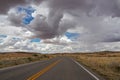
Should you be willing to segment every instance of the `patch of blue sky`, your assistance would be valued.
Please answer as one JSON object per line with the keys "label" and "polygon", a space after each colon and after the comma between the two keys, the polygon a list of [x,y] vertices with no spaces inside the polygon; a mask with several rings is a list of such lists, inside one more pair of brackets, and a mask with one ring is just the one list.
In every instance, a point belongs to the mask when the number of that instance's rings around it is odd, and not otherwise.
{"label": "patch of blue sky", "polygon": [[7,36],[8,35],[0,34],[0,38],[6,38]]}
{"label": "patch of blue sky", "polygon": [[36,12],[35,11],[35,9],[30,6],[28,7],[23,7],[19,6],[18,9],[18,13],[21,12],[25,12],[26,14],[26,15],[23,19],[23,23],[27,25],[28,24],[35,18],[32,16],[32,13]]}
{"label": "patch of blue sky", "polygon": [[22,40],[19,38],[15,37],[11,38],[16,41]]}
{"label": "patch of blue sky", "polygon": [[28,15],[24,18],[23,19],[23,23],[27,25],[28,24],[34,19],[32,16],[28,16]]}
{"label": "patch of blue sky", "polygon": [[67,38],[73,40],[77,39],[80,35],[79,33],[73,33],[67,32],[66,31],[65,36],[67,36]]}
{"label": "patch of blue sky", "polygon": [[0,39],[0,43],[3,43],[4,40],[2,39]]}
{"label": "patch of blue sky", "polygon": [[32,38],[30,42],[40,42],[41,41],[40,38],[34,38],[33,40]]}
{"label": "patch of blue sky", "polygon": [[7,38],[7,35],[1,34],[0,35],[0,44],[3,43],[5,38]]}

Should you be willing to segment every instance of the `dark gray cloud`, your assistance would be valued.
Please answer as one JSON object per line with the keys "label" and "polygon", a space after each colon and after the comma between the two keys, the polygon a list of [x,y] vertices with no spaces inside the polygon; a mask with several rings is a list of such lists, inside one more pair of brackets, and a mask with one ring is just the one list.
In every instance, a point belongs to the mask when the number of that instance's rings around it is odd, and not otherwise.
{"label": "dark gray cloud", "polygon": [[[111,16],[114,21],[114,19],[114,17],[119,17],[120,15],[120,11],[119,0],[53,0],[50,2],[50,6],[54,8],[61,9],[65,12],[73,16],[74,17],[75,17],[73,21],[75,20],[77,21],[76,25],[77,24],[81,23],[80,24],[79,26],[84,26],[84,28],[88,30],[88,34],[84,35],[86,36],[80,37],[80,40],[94,43],[95,42],[115,42],[120,40],[119,34],[118,36],[115,36],[114,33],[119,30],[118,25],[114,25],[113,27],[114,22],[113,23],[112,25],[105,24],[107,23],[103,21],[103,20],[109,16]],[[69,29],[68,27],[67,29]],[[80,19],[77,19],[78,18]]]}
{"label": "dark gray cloud", "polygon": [[31,31],[36,34],[35,35],[34,37],[40,37],[42,39],[50,39],[55,37],[59,37],[59,36],[64,34],[69,28],[74,28],[75,24],[75,22],[68,20],[66,20],[62,21],[63,16],[63,12],[60,10],[56,12],[52,11],[50,12],[48,17],[44,17],[44,16],[38,14],[35,18],[30,24],[29,27],[30,25],[29,30]]}
{"label": "dark gray cloud", "polygon": [[91,18],[84,17],[79,19],[78,17],[78,21],[82,22],[79,24],[83,26],[84,26],[84,27],[87,31],[82,35],[81,36],[79,39],[80,39],[80,41],[91,43],[106,42],[118,42],[120,39],[120,34],[119,29],[120,29],[119,25],[120,25],[119,21],[120,21],[119,17],[115,18],[102,16],[103,17],[89,17]]}
{"label": "dark gray cloud", "polygon": [[78,10],[82,12],[78,13],[81,14],[83,12],[85,12],[85,14],[90,15],[92,15],[91,13],[91,12],[95,12],[95,14],[92,14],[95,15],[96,14],[97,15],[106,15],[115,16],[119,16],[120,12],[119,13],[120,8],[119,10],[120,6],[119,5],[119,0],[49,0],[49,6],[55,9],[55,8],[58,9],[66,10],[67,11],[68,10],[75,11],[73,12],[78,14],[75,10]]}
{"label": "dark gray cloud", "polygon": [[46,18],[47,17],[45,17],[41,15],[37,15],[35,18],[30,24],[31,31],[33,31],[36,35],[34,36],[39,37],[43,39],[46,39],[53,38],[58,35],[60,34],[57,32],[59,27],[59,22],[62,17],[62,15],[58,16],[60,17],[57,16],[57,18],[54,14],[52,21],[51,19],[51,23],[50,20],[48,23]]}
{"label": "dark gray cloud", "polygon": [[53,27],[49,27],[51,26],[49,25],[48,24],[45,17],[41,15],[37,15],[34,20],[30,23],[30,28],[28,29],[32,29],[30,30],[36,34],[35,37],[39,37],[43,39],[50,38],[54,38],[55,36],[56,33],[57,35],[56,29],[55,31]]}
{"label": "dark gray cloud", "polygon": [[48,1],[46,0],[27,0],[30,1],[32,4],[39,5],[44,1]]}
{"label": "dark gray cloud", "polygon": [[27,4],[27,1],[25,0],[11,0],[13,1],[9,0],[0,0],[0,14],[4,14],[8,12],[9,9],[18,5],[23,5]]}
{"label": "dark gray cloud", "polygon": [[[29,0],[25,1],[26,0],[19,0],[21,1],[15,0],[11,2],[10,1],[6,0],[3,0],[0,4],[0,9],[2,12],[0,12],[0,13],[4,13],[8,11],[8,9],[12,7],[13,6],[21,5],[29,3],[35,3],[35,5],[41,4],[42,2],[46,2],[48,9],[49,7],[48,16],[44,17],[44,14],[43,16],[38,14],[34,19],[29,25],[29,30],[33,32],[36,35],[33,37],[39,37],[42,39],[48,39],[60,36],[64,34],[68,29],[75,28],[77,25],[78,27],[82,26],[88,31],[86,35],[81,37],[83,39],[79,39],[82,40],[91,41],[95,42],[100,41],[119,41],[119,36],[115,37],[113,36],[116,36],[111,34],[114,33],[119,29],[117,25],[116,27],[117,28],[113,30],[113,26],[106,24],[106,22],[103,22],[104,18],[106,18],[111,15],[111,19],[114,19],[116,17],[120,17],[120,5],[119,7],[120,1],[118,0],[37,0],[35,1],[33,0],[29,2]],[[21,26],[22,24],[21,20],[22,20],[23,15],[22,14],[18,15],[15,15],[11,13],[12,14],[8,14],[8,17],[12,24],[16,26]],[[64,19],[66,13],[70,15],[70,16],[74,18],[71,20]],[[107,35],[111,35],[112,37],[108,38],[110,37]],[[6,4],[4,1],[5,1],[7,2]],[[7,3],[10,2],[9,3],[9,6]],[[3,4],[5,5],[2,5]],[[2,10],[3,8],[3,11]],[[108,27],[109,26],[111,27]]]}
{"label": "dark gray cloud", "polygon": [[[48,0],[44,0],[48,2],[47,3],[49,8],[49,14],[47,18],[43,20],[36,20],[38,19],[38,15],[36,18],[31,24],[32,28],[34,31],[37,37],[39,37],[45,39],[53,38],[58,36],[64,34],[68,29],[73,28],[77,25],[80,24],[79,26],[83,25],[89,31],[91,31],[87,33],[91,33],[91,36],[89,35],[86,36],[90,38],[92,36],[94,38],[96,36],[100,37],[97,39],[94,40],[98,41],[102,41],[101,39],[99,40],[99,38],[105,38],[103,37],[101,37],[100,34],[104,34],[105,33],[104,31],[110,32],[108,31],[106,27],[105,29],[105,25],[102,24],[103,17],[101,17],[100,16],[104,16],[105,17],[110,16],[115,17],[119,17],[120,13],[119,11],[119,7],[118,0]],[[63,19],[66,13],[71,15],[75,19],[72,21],[67,21]],[[94,34],[96,33],[97,31],[97,35],[93,35]],[[99,17],[101,18],[99,20]],[[84,16],[86,17],[81,17]],[[104,28],[105,30],[103,30]]]}
{"label": "dark gray cloud", "polygon": [[17,13],[19,14],[13,13],[8,13],[8,17],[7,18],[10,22],[10,24],[17,27],[21,27],[22,25],[22,27],[26,25],[23,24],[23,18],[27,15],[24,13]]}
{"label": "dark gray cloud", "polygon": [[96,2],[95,0],[97,14],[101,15],[105,14],[103,15],[109,15],[115,17],[119,17],[120,16],[120,12],[118,11],[120,11],[119,0],[97,0]]}
{"label": "dark gray cloud", "polygon": [[34,4],[38,5],[43,1],[45,0],[11,0],[13,1],[9,0],[0,0],[0,14],[6,14],[11,8],[15,8],[13,7],[24,5],[22,6]]}

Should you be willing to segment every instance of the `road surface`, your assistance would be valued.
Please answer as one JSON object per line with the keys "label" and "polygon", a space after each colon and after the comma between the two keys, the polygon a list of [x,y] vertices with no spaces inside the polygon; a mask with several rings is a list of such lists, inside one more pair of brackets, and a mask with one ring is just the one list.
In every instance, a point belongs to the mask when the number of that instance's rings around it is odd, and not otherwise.
{"label": "road surface", "polygon": [[20,65],[18,66],[12,67],[1,69],[0,70],[0,80],[104,80],[99,76],[97,75],[87,69],[77,62],[70,58],[66,57],[56,57],[56,58],[48,60],[36,62],[31,63],[27,64]]}

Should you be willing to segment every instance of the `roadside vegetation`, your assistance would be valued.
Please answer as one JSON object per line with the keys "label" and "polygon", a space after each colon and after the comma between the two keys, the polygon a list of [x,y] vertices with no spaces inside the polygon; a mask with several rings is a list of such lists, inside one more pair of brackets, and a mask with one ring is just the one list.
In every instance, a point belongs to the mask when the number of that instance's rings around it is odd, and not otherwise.
{"label": "roadside vegetation", "polygon": [[120,52],[98,52],[96,53],[91,53],[77,54],[72,54],[68,55],[71,56],[79,62],[84,65],[96,72],[103,76],[105,78],[107,79],[105,80],[120,80]]}
{"label": "roadside vegetation", "polygon": [[64,53],[60,54],[62,53],[50,54],[45,54],[31,53],[19,52],[15,52],[13,53],[1,53],[0,56],[0,68],[12,66],[26,63],[42,60],[45,60],[53,58],[59,56],[68,56],[73,58],[85,66],[91,69],[95,72],[96,72],[101,75],[107,80],[120,80],[120,52],[104,52],[88,53]]}
{"label": "roadside vegetation", "polygon": [[14,53],[10,52],[12,53],[1,53],[0,56],[0,68],[12,66],[22,64],[36,61],[43,60],[51,59],[53,56],[48,54],[42,54],[36,53],[32,53],[18,52],[12,52]]}

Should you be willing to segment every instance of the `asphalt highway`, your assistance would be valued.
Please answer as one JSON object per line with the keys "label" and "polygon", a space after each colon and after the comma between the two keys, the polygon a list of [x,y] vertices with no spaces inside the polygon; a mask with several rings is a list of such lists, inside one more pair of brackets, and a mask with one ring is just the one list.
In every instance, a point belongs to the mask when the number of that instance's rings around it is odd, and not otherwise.
{"label": "asphalt highway", "polygon": [[0,69],[0,80],[104,80],[103,78],[92,71],[87,69],[87,68],[80,64],[74,60],[68,57],[58,57],[48,60],[41,61],[25,64],[12,67]]}

